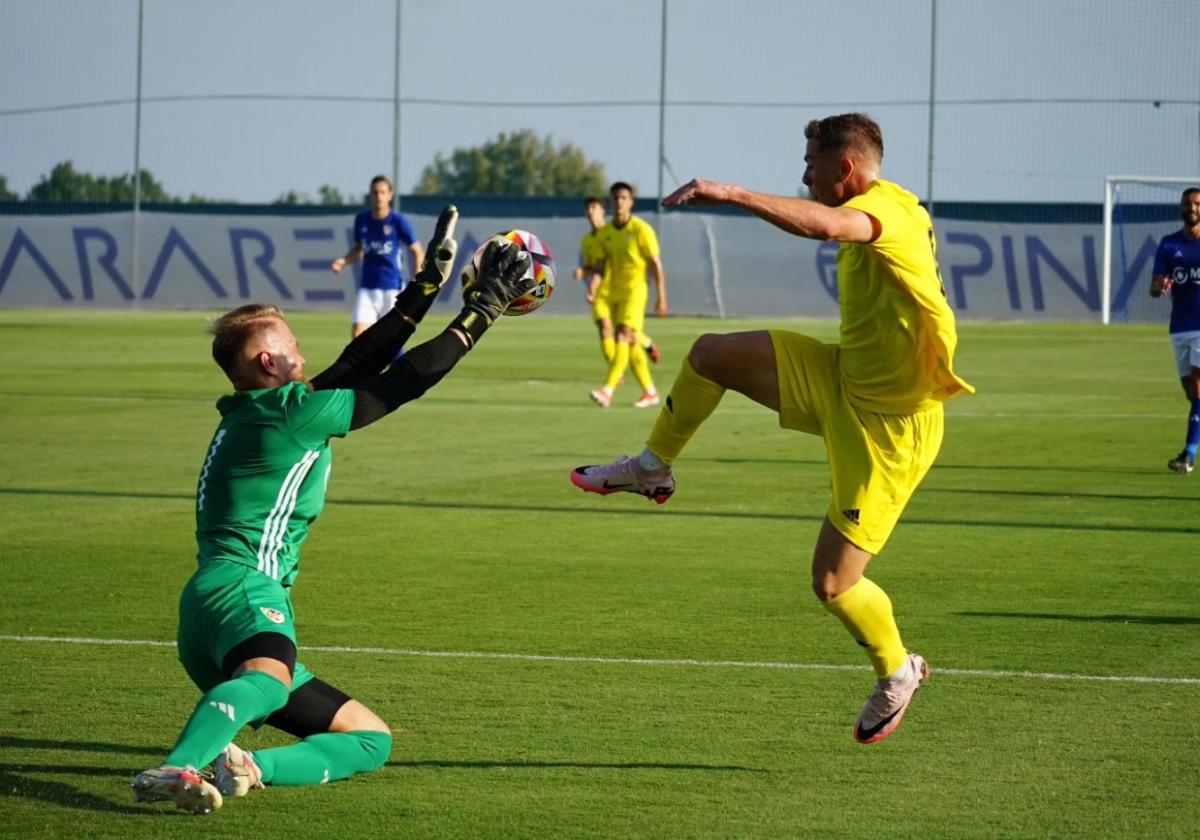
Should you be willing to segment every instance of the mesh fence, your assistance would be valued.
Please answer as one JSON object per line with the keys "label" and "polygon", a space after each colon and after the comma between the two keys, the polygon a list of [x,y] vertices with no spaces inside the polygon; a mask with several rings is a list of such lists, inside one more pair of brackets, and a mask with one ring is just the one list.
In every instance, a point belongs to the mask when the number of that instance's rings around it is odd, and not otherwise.
{"label": "mesh fence", "polygon": [[[399,191],[409,193],[433,156],[526,128],[578,146],[612,178],[633,181],[644,196],[659,192],[659,143],[662,139],[665,189],[695,174],[785,193],[798,190],[803,124],[810,118],[846,110],[868,110],[886,129],[888,174],[928,201],[1098,201],[1105,174],[1172,175],[1200,170],[1200,54],[1192,43],[1200,25],[1200,5],[1190,0],[1157,0],[1145,3],[1015,0],[1001,5],[952,0],[903,3],[863,0],[852,14],[865,24],[850,38],[841,4],[774,0],[633,2],[513,1],[500,8],[475,0],[422,3],[411,0],[250,0],[214,2],[11,0],[0,42],[0,127],[6,139],[0,165],[11,198],[22,198],[59,163],[70,161],[76,170],[108,177],[132,174],[135,156],[172,197],[268,204],[288,195],[317,201],[325,184],[356,205],[373,173],[397,170]],[[141,8],[140,129],[137,121]]]}

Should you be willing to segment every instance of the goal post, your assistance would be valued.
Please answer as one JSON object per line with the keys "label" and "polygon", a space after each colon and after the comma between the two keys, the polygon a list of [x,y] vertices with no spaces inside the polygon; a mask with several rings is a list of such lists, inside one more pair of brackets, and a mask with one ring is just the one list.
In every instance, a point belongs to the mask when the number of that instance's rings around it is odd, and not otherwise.
{"label": "goal post", "polygon": [[1180,196],[1188,187],[1200,187],[1200,176],[1177,177],[1106,175],[1103,211],[1103,240],[1101,318],[1104,324],[1116,322],[1167,322],[1170,304],[1150,299],[1148,292],[1155,249],[1159,239],[1180,225],[1178,211]]}

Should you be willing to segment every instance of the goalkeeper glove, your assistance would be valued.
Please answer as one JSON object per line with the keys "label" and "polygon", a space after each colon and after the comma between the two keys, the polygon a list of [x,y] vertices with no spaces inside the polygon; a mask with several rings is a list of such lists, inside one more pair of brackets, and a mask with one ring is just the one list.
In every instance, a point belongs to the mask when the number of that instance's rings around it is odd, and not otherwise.
{"label": "goalkeeper glove", "polygon": [[414,323],[419,323],[449,279],[453,268],[457,247],[453,235],[458,216],[457,208],[453,205],[447,205],[439,216],[434,233],[422,264],[413,281],[396,298],[395,309]]}
{"label": "goalkeeper glove", "polygon": [[470,346],[474,346],[478,339],[504,312],[510,303],[536,286],[536,281],[532,275],[532,258],[512,244],[492,241],[485,250],[475,282],[465,286],[463,291],[464,309],[450,326],[459,330],[467,336]]}

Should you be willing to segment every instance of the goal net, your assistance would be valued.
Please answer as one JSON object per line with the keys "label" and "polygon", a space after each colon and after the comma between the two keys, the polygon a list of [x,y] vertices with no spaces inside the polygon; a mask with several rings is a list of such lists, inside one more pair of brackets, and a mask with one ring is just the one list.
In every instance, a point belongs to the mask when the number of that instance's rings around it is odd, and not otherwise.
{"label": "goal net", "polygon": [[1151,299],[1149,291],[1155,251],[1160,238],[1182,226],[1179,216],[1180,196],[1186,188],[1200,186],[1200,176],[1188,178],[1164,177],[1108,176],[1105,180],[1102,318],[1104,323],[1167,323],[1170,313],[1170,302],[1168,298]]}

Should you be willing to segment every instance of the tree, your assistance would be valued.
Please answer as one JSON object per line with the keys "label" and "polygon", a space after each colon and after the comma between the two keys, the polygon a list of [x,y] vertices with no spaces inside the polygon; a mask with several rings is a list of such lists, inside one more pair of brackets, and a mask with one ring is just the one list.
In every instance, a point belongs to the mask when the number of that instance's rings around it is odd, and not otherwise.
{"label": "tree", "polygon": [[424,168],[416,186],[415,193],[423,195],[493,196],[579,196],[605,193],[607,185],[603,164],[588,161],[580,149],[569,143],[555,148],[550,136],[539,139],[532,129],[524,129],[508,134],[501,132],[497,138],[477,147],[456,149],[448,158],[439,153],[431,164]]}
{"label": "tree", "polygon": [[313,204],[311,198],[305,194],[300,193],[293,189],[283,194],[272,203],[276,205],[292,206]]}
{"label": "tree", "polygon": [[9,203],[17,202],[21,199],[19,195],[10,191],[8,187],[6,176],[0,175],[0,202]]}
{"label": "tree", "polygon": [[319,199],[318,204],[325,206],[343,206],[352,203],[336,188],[328,184],[324,184],[319,187],[318,191]]}
{"label": "tree", "polygon": [[323,184],[318,189],[318,198],[314,201],[309,194],[292,189],[278,197],[272,204],[288,206],[309,205],[334,206],[342,206],[352,203],[338,189],[327,184]]}
{"label": "tree", "polygon": [[[72,161],[65,161],[55,165],[48,176],[43,176],[31,189],[27,197],[29,201],[61,203],[132,203],[134,195],[132,174],[108,177],[92,175],[75,171]],[[178,200],[170,195],[147,169],[141,171],[141,201],[147,203],[173,203]]]}

